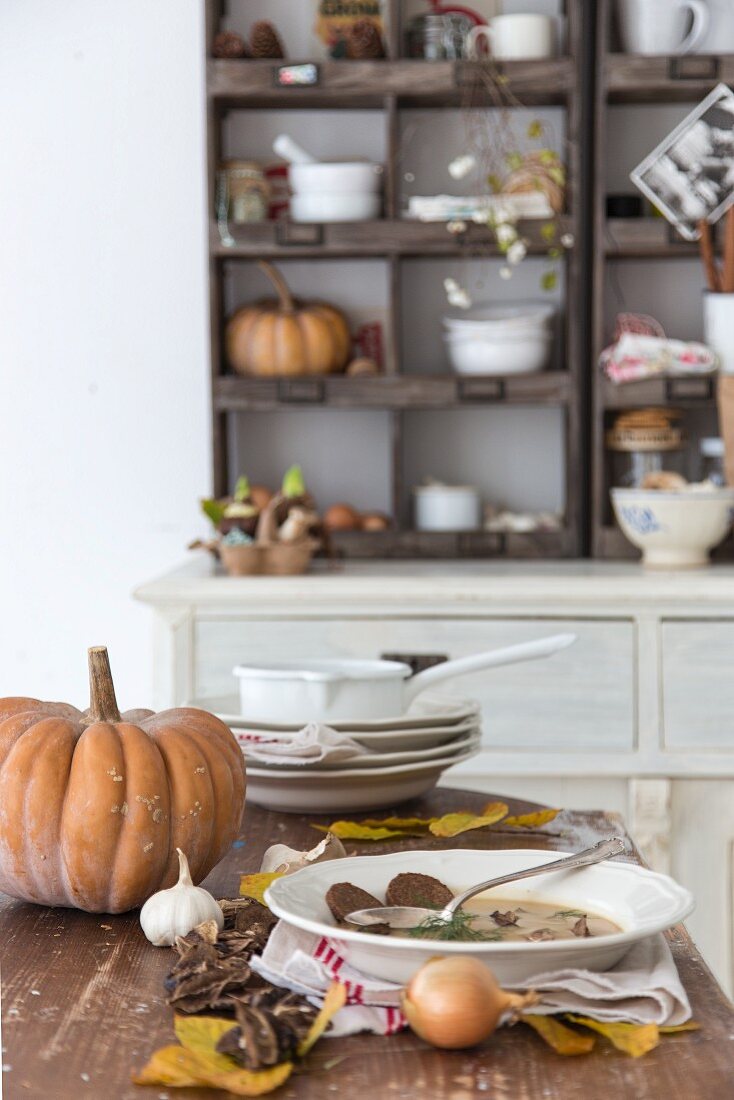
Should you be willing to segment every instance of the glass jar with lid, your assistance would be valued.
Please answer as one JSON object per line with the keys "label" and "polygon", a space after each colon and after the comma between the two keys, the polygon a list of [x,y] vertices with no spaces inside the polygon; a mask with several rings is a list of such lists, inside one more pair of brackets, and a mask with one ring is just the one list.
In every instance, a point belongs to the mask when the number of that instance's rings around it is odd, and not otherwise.
{"label": "glass jar with lid", "polygon": [[224,185],[224,201],[229,219],[236,225],[260,222],[267,218],[270,187],[263,170],[262,165],[254,161],[232,159],[223,162],[219,168]]}
{"label": "glass jar with lid", "polygon": [[673,410],[641,410],[633,412],[621,414],[606,435],[606,446],[612,456],[612,469],[611,484],[616,487],[635,488],[640,487],[647,476],[667,471],[683,475],[685,436],[680,426],[674,423],[680,414]]}
{"label": "glass jar with lid", "polygon": [[722,487],[727,485],[725,469],[725,454],[724,439],[717,437],[706,437],[699,440],[700,464],[700,477],[702,481],[708,480],[717,486]]}
{"label": "glass jar with lid", "polygon": [[406,52],[408,57],[430,60],[453,60],[465,58],[467,39],[470,31],[475,24],[471,18],[458,12],[445,11],[418,15],[409,22],[406,32]]}

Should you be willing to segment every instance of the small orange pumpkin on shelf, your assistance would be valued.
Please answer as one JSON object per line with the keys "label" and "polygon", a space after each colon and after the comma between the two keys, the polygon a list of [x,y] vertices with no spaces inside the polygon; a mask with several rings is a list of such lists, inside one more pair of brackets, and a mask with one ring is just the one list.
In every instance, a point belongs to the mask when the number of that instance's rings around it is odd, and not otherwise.
{"label": "small orange pumpkin on shelf", "polygon": [[193,882],[199,883],[225,855],[239,831],[245,796],[244,758],[230,730],[217,717],[190,707],[155,713],[147,709],[119,713],[105,647],[89,649],[90,709],[83,713],[71,705],[26,698],[0,698],[0,891],[26,901],[102,913],[120,913],[139,906],[156,891],[173,885],[177,879],[178,847],[188,856]]}
{"label": "small orange pumpkin on shelf", "polygon": [[351,338],[346,318],[338,309],[328,304],[314,301],[299,303],[295,301],[284,278],[272,264],[260,260],[257,265],[268,277],[278,293],[278,299],[264,301],[244,306],[237,310],[227,323],[225,337],[227,358],[234,372],[248,377],[322,375],[343,371],[351,357]]}

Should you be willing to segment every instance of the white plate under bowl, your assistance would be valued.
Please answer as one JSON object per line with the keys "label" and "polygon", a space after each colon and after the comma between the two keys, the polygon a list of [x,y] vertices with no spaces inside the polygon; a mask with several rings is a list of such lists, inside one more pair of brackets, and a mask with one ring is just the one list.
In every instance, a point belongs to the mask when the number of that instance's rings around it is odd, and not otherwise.
{"label": "white plate under bowl", "polygon": [[395,752],[375,753],[335,762],[323,761],[294,765],[292,758],[282,757],[282,763],[262,763],[247,755],[247,743],[240,740],[237,733],[243,731],[234,731],[248,763],[251,767],[280,771],[284,769],[296,770],[304,772],[323,771],[332,773],[336,770],[350,771],[358,769],[390,767],[405,764],[418,764],[436,759],[442,759],[454,753],[462,753],[466,750],[475,748],[481,743],[481,732],[477,730],[448,743],[429,748]]}
{"label": "white plate under bowl", "polygon": [[476,755],[476,748],[452,756],[422,763],[370,769],[336,770],[324,772],[247,767],[247,802],[282,812],[319,813],[326,815],[344,812],[355,812],[393,807],[404,801],[422,796],[435,786],[443,772],[451,767]]}
{"label": "white plate under bowl", "polygon": [[389,881],[397,874],[410,871],[435,876],[457,893],[474,883],[560,858],[562,853],[533,850],[469,850],[411,851],[386,855],[353,857],[313,865],[273,883],[266,892],[266,901],[275,914],[293,926],[328,938],[352,966],[367,974],[395,982],[406,983],[426,960],[436,955],[471,955],[489,966],[502,984],[513,985],[541,973],[571,967],[603,972],[616,964],[634,943],[676,925],[690,914],[694,907],[693,895],[667,876],[654,873],[634,864],[614,861],[572,871],[556,872],[496,889],[498,899],[518,903],[536,901],[591,912],[606,917],[621,926],[621,932],[601,937],[527,943],[478,943],[422,941],[406,937],[389,937],[337,928],[325,902],[325,892],[336,882],[349,882],[383,898]]}
{"label": "white plate under bowl", "polygon": [[[431,727],[444,727],[466,723],[470,719],[476,719],[479,712],[478,704],[470,700],[462,699],[443,694],[425,692],[414,701],[406,714],[385,719],[367,720],[357,718],[329,722],[330,727],[343,732],[392,732],[399,729],[427,729]],[[212,696],[193,699],[185,705],[207,711],[214,714],[231,727],[264,729],[276,732],[294,732],[303,727],[298,724],[254,723],[241,713],[239,697],[235,694],[221,697]]]}
{"label": "white plate under bowl", "polygon": [[[346,731],[351,738],[370,750],[388,753],[417,750],[441,747],[448,749],[451,743],[459,737],[479,732],[481,727],[475,718],[460,725],[407,730],[399,729],[368,733]],[[245,731],[260,734],[264,737],[287,739],[297,731],[275,731],[265,727],[247,726]],[[235,735],[246,728],[231,726],[232,731]]]}

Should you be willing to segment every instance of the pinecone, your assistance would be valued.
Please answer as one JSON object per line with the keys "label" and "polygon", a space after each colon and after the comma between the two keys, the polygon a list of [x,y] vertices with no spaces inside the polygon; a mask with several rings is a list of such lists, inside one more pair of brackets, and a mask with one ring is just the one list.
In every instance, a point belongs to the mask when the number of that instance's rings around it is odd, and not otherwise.
{"label": "pinecone", "polygon": [[347,39],[347,54],[350,59],[357,60],[368,60],[384,58],[385,54],[382,38],[378,27],[368,19],[359,19],[349,29]]}
{"label": "pinecone", "polygon": [[269,21],[262,20],[253,24],[250,37],[250,47],[253,58],[268,58],[277,59],[286,57],[283,45],[276,29]]}
{"label": "pinecone", "polygon": [[247,47],[245,42],[241,35],[231,31],[225,31],[216,35],[212,44],[212,53],[213,57],[223,59],[233,59],[246,57],[248,53]]}

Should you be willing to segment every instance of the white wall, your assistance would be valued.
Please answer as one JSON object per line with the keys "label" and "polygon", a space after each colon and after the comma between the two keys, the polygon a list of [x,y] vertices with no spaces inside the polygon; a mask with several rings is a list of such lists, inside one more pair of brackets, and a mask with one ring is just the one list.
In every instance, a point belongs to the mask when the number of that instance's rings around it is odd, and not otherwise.
{"label": "white wall", "polygon": [[132,586],[182,558],[187,540],[199,529],[196,499],[209,490],[204,137],[203,4],[195,0],[8,0],[0,5],[0,661],[0,694],[31,694],[85,704],[85,649],[93,643],[109,645],[121,705],[144,705],[151,695],[149,614],[130,599]]}

